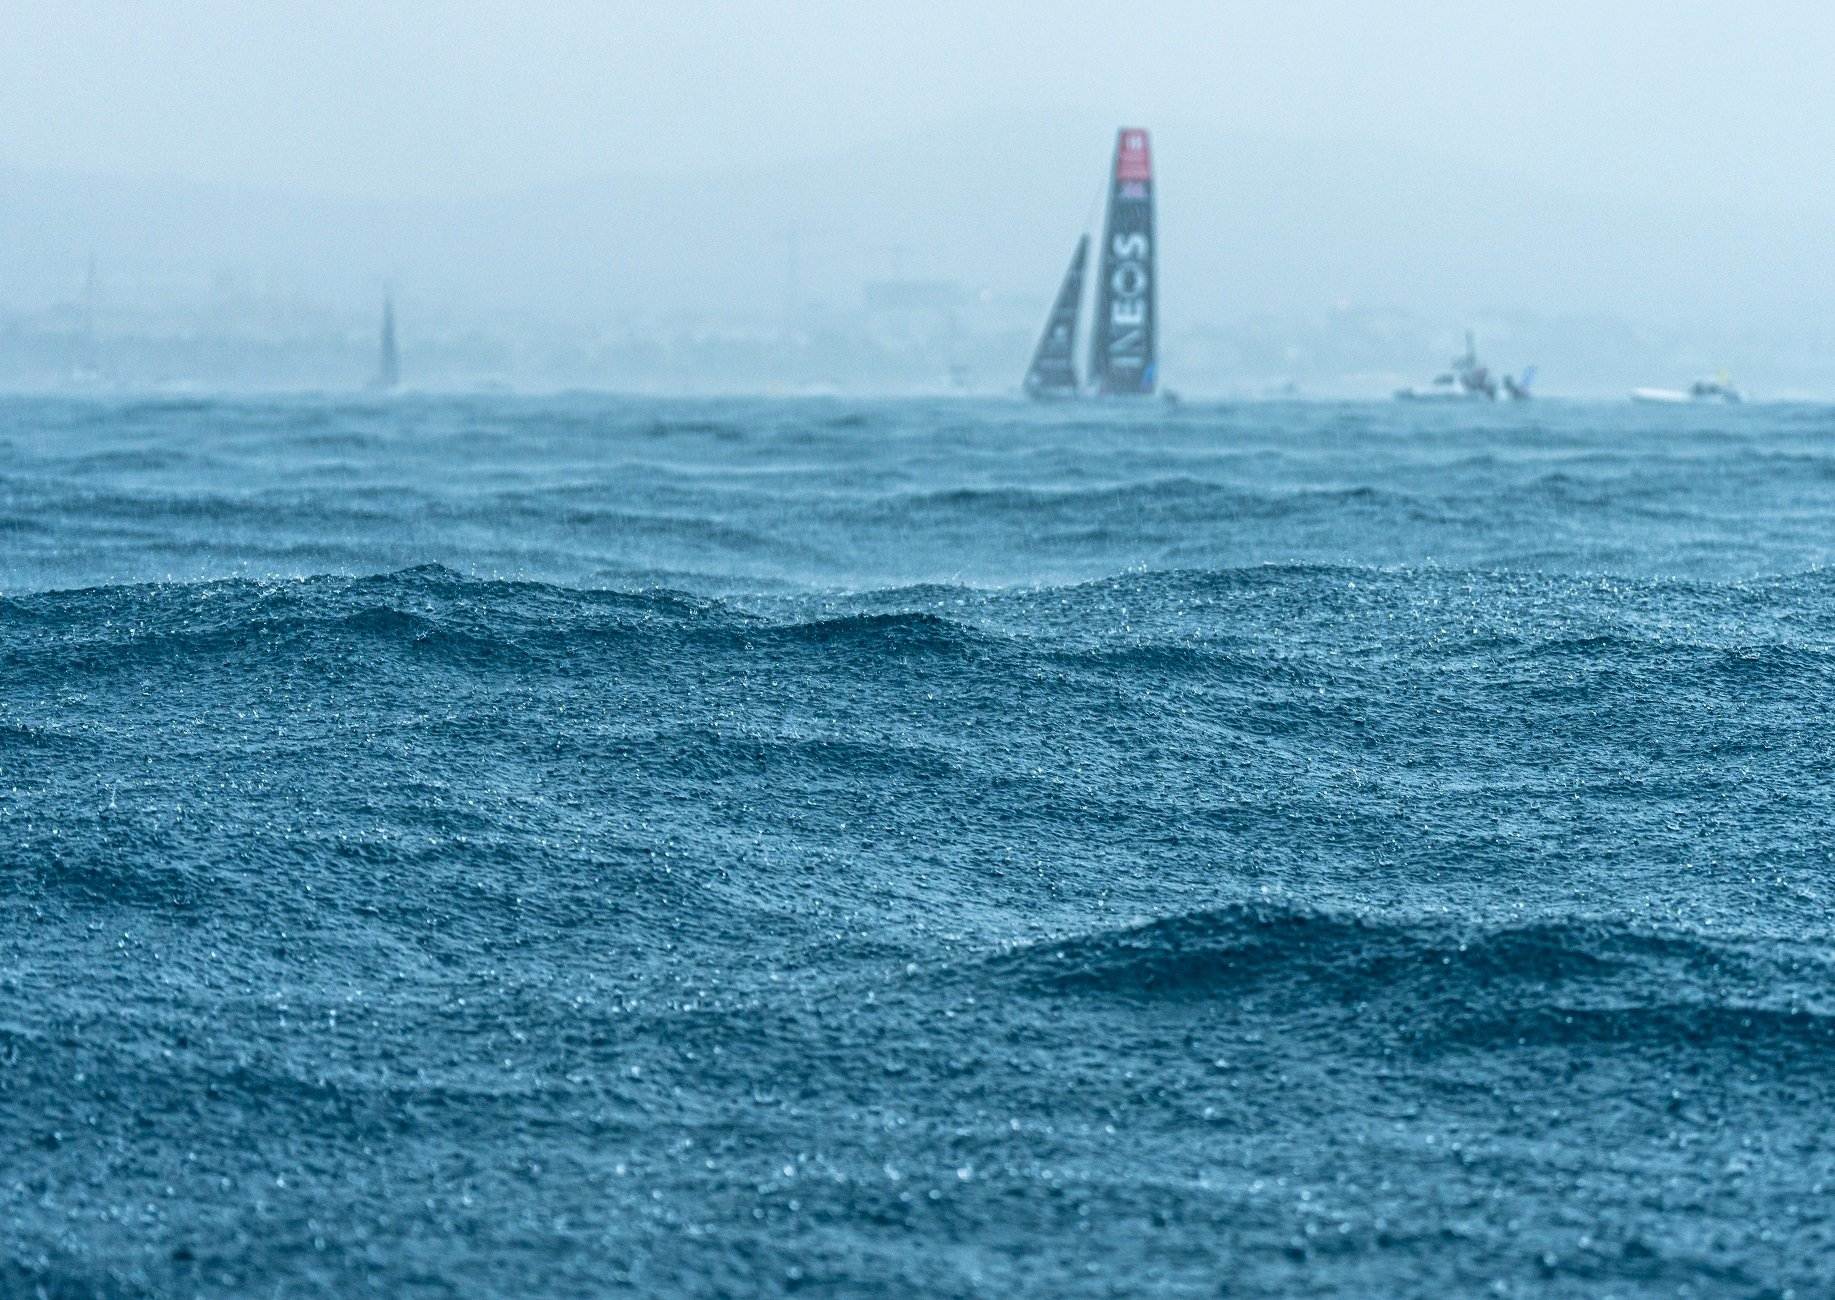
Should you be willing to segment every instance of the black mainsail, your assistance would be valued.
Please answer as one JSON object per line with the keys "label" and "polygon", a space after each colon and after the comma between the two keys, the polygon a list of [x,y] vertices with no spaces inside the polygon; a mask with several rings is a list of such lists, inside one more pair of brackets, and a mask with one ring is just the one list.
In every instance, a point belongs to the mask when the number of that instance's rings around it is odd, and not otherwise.
{"label": "black mainsail", "polygon": [[1079,388],[1075,357],[1076,337],[1089,239],[1087,234],[1079,239],[1024,381],[1024,388],[1028,395],[1039,398],[1076,396]]}
{"label": "black mainsail", "polygon": [[1118,134],[1098,278],[1089,370],[1090,383],[1099,395],[1148,395],[1154,391],[1157,368],[1157,323],[1151,157],[1147,131],[1137,128],[1123,128]]}

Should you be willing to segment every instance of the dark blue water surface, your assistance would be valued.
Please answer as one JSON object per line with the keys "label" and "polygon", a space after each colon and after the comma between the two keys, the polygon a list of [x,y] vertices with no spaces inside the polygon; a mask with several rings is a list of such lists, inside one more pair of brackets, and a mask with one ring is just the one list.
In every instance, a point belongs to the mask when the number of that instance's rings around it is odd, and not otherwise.
{"label": "dark blue water surface", "polygon": [[0,403],[0,1296],[1823,1296],[1835,1294],[1835,569],[1835,412],[1811,409],[1026,408],[997,404],[652,403],[559,399]]}

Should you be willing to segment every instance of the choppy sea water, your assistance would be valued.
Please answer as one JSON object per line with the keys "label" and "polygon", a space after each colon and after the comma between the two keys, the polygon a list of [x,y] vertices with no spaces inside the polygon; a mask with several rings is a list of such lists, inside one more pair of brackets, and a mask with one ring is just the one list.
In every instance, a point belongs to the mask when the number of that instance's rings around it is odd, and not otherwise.
{"label": "choppy sea water", "polygon": [[0,423],[0,1295],[1820,1296],[1835,1291],[1835,708],[1835,411],[1807,408],[1030,407],[966,403],[662,403],[589,399],[4,402]]}

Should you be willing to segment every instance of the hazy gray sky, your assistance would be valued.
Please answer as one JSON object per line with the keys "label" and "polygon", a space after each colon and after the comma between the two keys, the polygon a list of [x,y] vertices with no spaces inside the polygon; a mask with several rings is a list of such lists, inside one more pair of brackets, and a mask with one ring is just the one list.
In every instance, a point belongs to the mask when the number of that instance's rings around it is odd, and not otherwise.
{"label": "hazy gray sky", "polygon": [[10,0],[0,8],[0,163],[299,187],[362,196],[465,195],[652,169],[692,171],[816,155],[965,118],[1061,111],[1134,121],[1211,122],[1224,132],[1308,140],[1365,139],[1552,175],[1578,191],[1637,186],[1661,197],[1724,196],[1772,204],[1821,189],[1835,146],[1835,7],[1824,0],[1601,0],[1503,5],[1481,0],[1118,2],[804,0],[778,3],[360,0]]}
{"label": "hazy gray sky", "polygon": [[[1482,0],[1112,0],[907,0],[784,0],[774,3],[392,0],[0,0],[0,309],[69,302],[94,255],[116,303],[210,301],[221,284],[367,318],[387,280],[417,327],[653,333],[674,323],[772,329],[797,309],[856,311],[870,282],[901,275],[949,278],[1014,325],[1014,373],[1097,193],[1117,124],[1145,124],[1155,131],[1164,317],[1170,333],[1267,315],[1304,324],[1367,308],[1457,325],[1515,313],[1603,318],[1633,343],[1650,329],[1787,341],[1812,354],[1834,298],[1835,3],[1792,0],[1568,0],[1508,5]],[[1429,355],[1419,339],[1402,338],[1398,357]]]}

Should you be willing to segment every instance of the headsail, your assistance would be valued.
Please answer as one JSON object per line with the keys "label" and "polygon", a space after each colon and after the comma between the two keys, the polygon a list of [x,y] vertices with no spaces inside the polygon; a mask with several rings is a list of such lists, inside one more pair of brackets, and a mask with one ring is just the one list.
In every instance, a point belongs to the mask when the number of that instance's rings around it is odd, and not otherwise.
{"label": "headsail", "polygon": [[1090,382],[1101,395],[1146,395],[1154,390],[1157,368],[1157,322],[1151,154],[1146,130],[1124,127],[1118,134],[1103,242],[1091,347]]}
{"label": "headsail", "polygon": [[1089,241],[1087,234],[1080,238],[1024,380],[1024,388],[1030,396],[1074,396],[1079,388],[1075,357],[1076,334]]}

